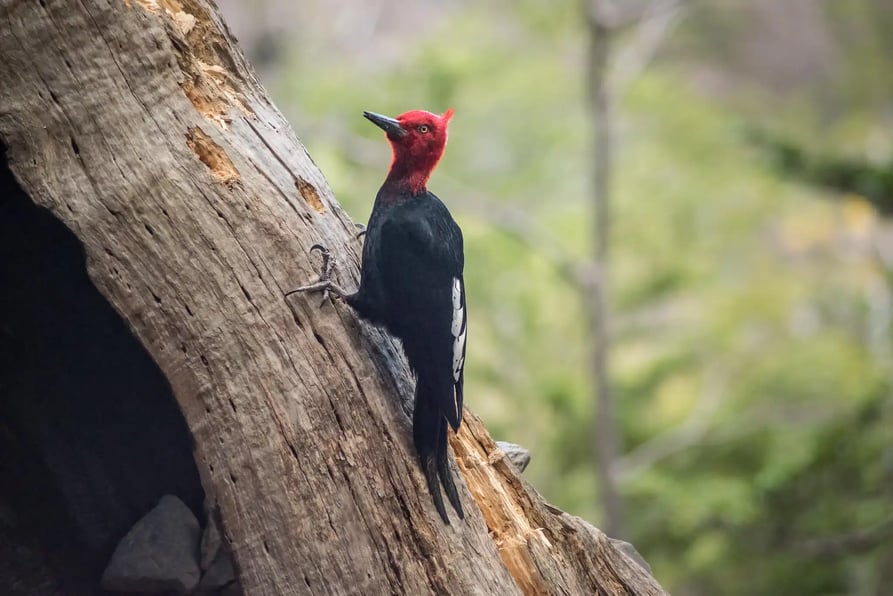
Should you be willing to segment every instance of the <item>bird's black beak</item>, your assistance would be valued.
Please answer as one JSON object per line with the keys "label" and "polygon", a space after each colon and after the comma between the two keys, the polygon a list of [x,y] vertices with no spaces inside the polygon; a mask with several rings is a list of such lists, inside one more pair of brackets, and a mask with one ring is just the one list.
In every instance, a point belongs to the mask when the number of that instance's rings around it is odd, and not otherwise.
{"label": "bird's black beak", "polygon": [[372,112],[364,111],[364,116],[369,120],[386,132],[389,137],[399,138],[406,134],[406,130],[402,128],[399,122],[395,119],[391,118]]}

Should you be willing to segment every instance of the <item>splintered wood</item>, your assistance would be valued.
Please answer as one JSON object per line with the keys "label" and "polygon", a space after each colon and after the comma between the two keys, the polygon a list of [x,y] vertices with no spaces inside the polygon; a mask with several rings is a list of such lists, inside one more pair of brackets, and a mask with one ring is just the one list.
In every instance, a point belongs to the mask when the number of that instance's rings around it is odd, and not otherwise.
{"label": "splintered wood", "polygon": [[525,594],[665,594],[659,584],[636,563],[617,550],[606,535],[582,520],[548,505],[518,473],[492,439],[478,418],[466,410],[463,424],[458,433],[451,436],[451,443],[460,469],[485,521],[503,562],[516,583]]}

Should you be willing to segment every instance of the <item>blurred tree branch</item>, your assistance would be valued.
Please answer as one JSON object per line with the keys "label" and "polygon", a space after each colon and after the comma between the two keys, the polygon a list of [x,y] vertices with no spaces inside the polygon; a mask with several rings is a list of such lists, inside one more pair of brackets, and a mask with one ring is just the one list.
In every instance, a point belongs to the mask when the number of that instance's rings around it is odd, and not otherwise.
{"label": "blurred tree branch", "polygon": [[795,551],[806,557],[818,559],[836,559],[849,554],[865,552],[879,546],[893,537],[893,518],[889,518],[883,522],[872,527],[859,530],[846,534],[812,539],[795,544]]}
{"label": "blurred tree branch", "polygon": [[727,378],[713,380],[707,386],[685,422],[646,442],[621,458],[618,467],[618,477],[623,482],[628,482],[650,467],[687,449],[712,445],[722,445],[749,435],[777,428],[783,428],[789,430],[827,424],[844,413],[839,409],[808,407],[797,408],[783,407],[764,407],[737,418],[735,424],[724,429],[717,429],[712,425],[713,417],[721,405]]}
{"label": "blurred tree branch", "polygon": [[654,0],[640,17],[638,26],[632,34],[632,40],[618,48],[610,76],[609,87],[617,97],[623,97],[629,86],[653,60],[667,35],[682,17],[682,0]]}
{"label": "blurred tree branch", "polygon": [[663,0],[590,0],[584,8],[588,22],[596,22],[615,33],[619,33],[632,26],[639,25],[644,20],[649,18],[667,2]]}
{"label": "blurred tree branch", "polygon": [[440,175],[452,189],[450,197],[467,211],[546,260],[563,280],[571,286],[581,291],[586,287],[586,273],[578,259],[573,256],[549,230],[527,212],[512,205],[503,203],[469,188],[458,180],[448,175]]}
{"label": "blurred tree branch", "polygon": [[881,163],[873,163],[867,159],[838,155],[816,150],[781,135],[764,130],[753,129],[747,132],[749,139],[769,156],[773,168],[781,175],[802,181],[808,184],[840,193],[860,195],[870,202],[885,216],[893,216],[893,162]]}

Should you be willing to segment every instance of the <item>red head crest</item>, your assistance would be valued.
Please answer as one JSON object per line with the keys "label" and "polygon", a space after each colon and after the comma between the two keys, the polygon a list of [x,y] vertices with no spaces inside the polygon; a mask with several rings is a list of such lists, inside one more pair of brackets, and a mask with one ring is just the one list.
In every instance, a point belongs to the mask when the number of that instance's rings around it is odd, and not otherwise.
{"label": "red head crest", "polygon": [[393,158],[389,174],[386,182],[406,187],[412,194],[417,194],[425,189],[428,179],[441,158],[446,145],[448,124],[454,113],[453,109],[449,109],[439,116],[430,112],[419,110],[409,111],[394,119],[370,112],[364,112],[364,116],[384,130],[393,150]]}

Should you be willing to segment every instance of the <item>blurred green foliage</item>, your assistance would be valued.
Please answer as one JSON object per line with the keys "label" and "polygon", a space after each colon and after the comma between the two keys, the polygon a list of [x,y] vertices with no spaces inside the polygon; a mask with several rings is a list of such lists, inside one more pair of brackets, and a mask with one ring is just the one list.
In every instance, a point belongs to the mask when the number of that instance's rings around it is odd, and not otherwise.
{"label": "blurred green foliage", "polygon": [[[822,201],[830,191],[778,174],[744,132],[753,126],[775,128],[837,153],[858,154],[879,138],[889,164],[891,140],[880,119],[893,101],[893,13],[884,2],[820,3],[816,14],[837,51],[836,67],[793,88],[775,89],[747,68],[735,69],[736,57],[747,54],[747,36],[764,21],[744,18],[742,4],[701,1],[690,4],[688,18],[666,43],[661,55],[622,95],[618,114],[610,298],[614,339],[611,363],[625,457],[619,462],[630,536],[665,587],[675,594],[879,594],[892,587],[893,545],[889,537],[834,551],[851,537],[883,526],[893,515],[893,424],[891,339],[892,275],[877,245],[889,225],[856,193]],[[456,109],[446,158],[429,185],[451,208],[465,231],[470,321],[467,402],[497,438],[523,444],[533,452],[528,478],[551,502],[598,524],[600,512],[592,451],[592,400],[588,370],[589,339],[581,292],[560,273],[553,248],[558,245],[563,260],[583,263],[591,246],[590,147],[592,121],[585,107],[586,32],[576,2],[467,4],[403,45],[398,57],[382,65],[368,56],[345,57],[334,48],[306,55],[296,41],[274,92],[349,214],[365,222],[391,156],[379,132],[360,116],[364,108],[395,115],[410,108]],[[525,234],[507,224],[516,215],[527,226]],[[858,35],[866,43],[846,44]]]}

